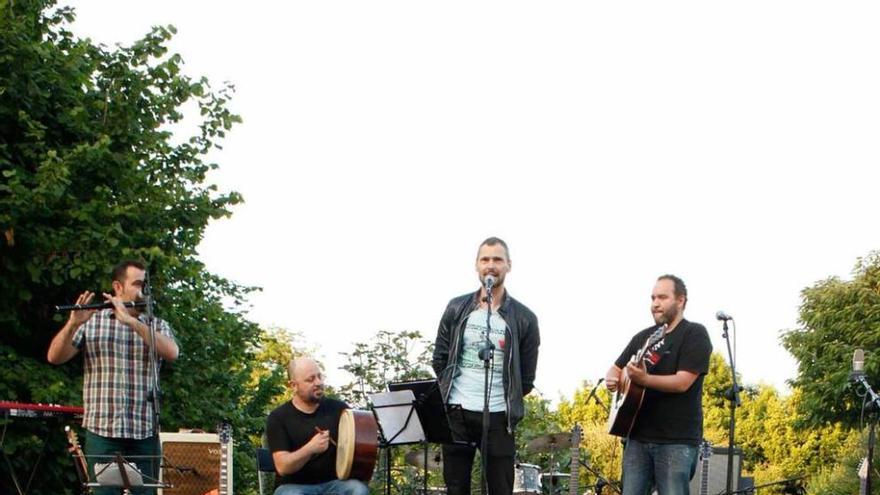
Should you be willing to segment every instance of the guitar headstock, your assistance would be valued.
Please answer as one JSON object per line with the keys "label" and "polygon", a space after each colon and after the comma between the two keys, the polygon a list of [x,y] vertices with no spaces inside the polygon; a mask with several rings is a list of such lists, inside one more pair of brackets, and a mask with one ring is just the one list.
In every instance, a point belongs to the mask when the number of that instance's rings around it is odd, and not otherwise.
{"label": "guitar headstock", "polygon": [[218,424],[218,433],[219,439],[221,444],[228,444],[231,439],[232,431],[232,426],[226,422]]}
{"label": "guitar headstock", "polygon": [[74,429],[69,426],[65,426],[64,428],[70,447],[79,448],[78,436]]}
{"label": "guitar headstock", "polygon": [[712,447],[709,441],[704,438],[701,443],[700,450],[701,459],[708,459],[712,454]]}
{"label": "guitar headstock", "polygon": [[661,340],[664,336],[668,327],[668,324],[663,324],[656,329],[650,336],[646,344],[646,349],[649,348]]}
{"label": "guitar headstock", "polygon": [[582,433],[582,429],[580,425],[576,423],[572,429],[571,436],[571,444],[573,449],[579,448]]}
{"label": "guitar headstock", "polygon": [[635,357],[635,362],[640,362],[645,355],[648,349],[655,345],[658,342],[663,339],[664,336],[668,327],[668,324],[663,324],[653,331]]}

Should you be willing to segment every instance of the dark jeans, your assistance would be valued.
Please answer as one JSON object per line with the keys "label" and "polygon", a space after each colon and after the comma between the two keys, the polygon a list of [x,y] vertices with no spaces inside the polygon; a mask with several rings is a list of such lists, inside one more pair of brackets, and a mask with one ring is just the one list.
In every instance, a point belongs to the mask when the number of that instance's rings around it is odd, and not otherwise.
{"label": "dark jeans", "polygon": [[365,483],[358,480],[351,479],[347,480],[334,480],[322,483],[309,485],[287,484],[280,485],[274,492],[274,495],[369,495],[369,489]]}
{"label": "dark jeans", "polygon": [[[111,462],[116,453],[120,453],[127,461],[135,463],[143,476],[143,483],[148,484],[155,484],[158,477],[158,472],[160,449],[158,438],[154,437],[139,440],[131,439],[102,437],[86,430],[84,452],[88,465],[91,482],[96,482],[94,464]],[[93,495],[116,495],[122,493],[122,488],[94,488]],[[157,491],[153,488],[138,488],[132,490],[132,494],[141,495],[154,495]]]}
{"label": "dark jeans", "polygon": [[[466,445],[444,445],[443,450],[444,461],[443,472],[448,495],[471,495],[471,473],[476,450],[481,445],[482,425],[482,413],[469,411],[450,411],[449,415],[450,425],[454,439],[476,444],[477,448]],[[486,479],[488,483],[488,494],[493,495],[510,495],[513,491],[515,446],[513,435],[507,431],[507,418],[504,412],[490,413],[490,423],[488,439],[488,457]]]}
{"label": "dark jeans", "polygon": [[697,461],[698,447],[684,444],[667,444],[645,443],[629,439],[624,450],[623,467],[623,495],[645,495],[651,493],[652,487],[656,489],[659,495],[687,495],[689,491],[689,482],[695,471]]}

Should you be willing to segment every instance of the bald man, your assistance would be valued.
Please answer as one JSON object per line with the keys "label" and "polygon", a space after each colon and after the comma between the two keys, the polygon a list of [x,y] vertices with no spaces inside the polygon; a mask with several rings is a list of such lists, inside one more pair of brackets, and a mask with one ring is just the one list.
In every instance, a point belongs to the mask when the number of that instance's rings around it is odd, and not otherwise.
{"label": "bald man", "polygon": [[267,419],[266,434],[276,469],[276,486],[275,495],[369,495],[368,487],[363,482],[356,480],[338,480],[335,471],[336,448],[329,440],[338,436],[338,425],[341,412],[348,407],[344,402],[324,397],[323,375],[317,362],[309,358],[298,358],[288,364],[289,385],[292,392],[292,399],[272,411]]}

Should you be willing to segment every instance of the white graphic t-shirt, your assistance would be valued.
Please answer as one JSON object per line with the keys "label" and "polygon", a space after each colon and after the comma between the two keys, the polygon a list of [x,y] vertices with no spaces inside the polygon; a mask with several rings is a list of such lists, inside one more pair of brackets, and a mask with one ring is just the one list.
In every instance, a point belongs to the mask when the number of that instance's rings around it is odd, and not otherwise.
{"label": "white graphic t-shirt", "polygon": [[[478,354],[484,346],[486,338],[487,309],[477,309],[469,315],[462,338],[463,342],[456,372],[447,402],[451,404],[460,404],[464,410],[483,411],[484,375],[484,365]],[[493,354],[494,357],[490,371],[490,387],[489,408],[490,412],[501,412],[506,410],[503,383],[503,374],[506,322],[495,312],[491,314],[489,338],[495,347]]]}

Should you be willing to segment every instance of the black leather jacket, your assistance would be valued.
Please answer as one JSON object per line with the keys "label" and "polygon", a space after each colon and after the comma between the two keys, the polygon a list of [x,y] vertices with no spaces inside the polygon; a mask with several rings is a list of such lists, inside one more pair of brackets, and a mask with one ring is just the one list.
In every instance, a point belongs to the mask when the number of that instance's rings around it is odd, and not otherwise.
{"label": "black leather jacket", "polygon": [[[517,423],[523,418],[525,411],[523,397],[533,390],[540,338],[537,318],[533,312],[512,297],[505,290],[503,302],[497,310],[506,323],[504,354],[503,381],[507,409],[508,429],[512,432]],[[479,291],[454,298],[449,303],[441,319],[434,347],[432,366],[439,381],[444,400],[448,398],[462,345],[462,335],[469,316],[478,306]]]}

